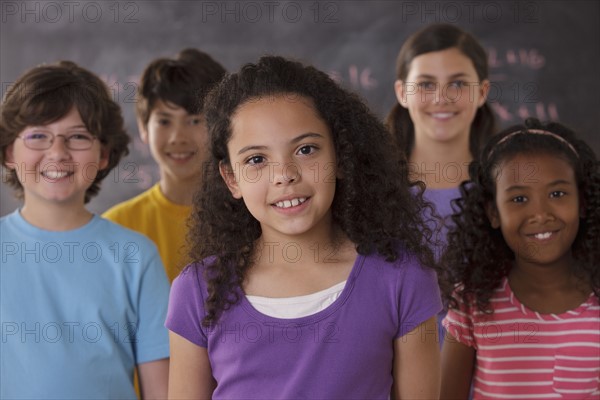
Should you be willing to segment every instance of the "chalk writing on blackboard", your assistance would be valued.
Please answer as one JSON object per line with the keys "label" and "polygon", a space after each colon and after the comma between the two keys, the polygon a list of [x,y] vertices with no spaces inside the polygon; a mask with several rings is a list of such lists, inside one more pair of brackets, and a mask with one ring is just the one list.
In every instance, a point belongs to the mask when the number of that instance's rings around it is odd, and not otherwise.
{"label": "chalk writing on blackboard", "polygon": [[559,121],[560,119],[557,105],[552,102],[549,103],[541,102],[525,104],[526,103],[516,104],[510,104],[497,102],[493,102],[491,105],[493,109],[502,122],[503,121],[523,120],[530,117],[535,117],[541,120],[550,120]]}
{"label": "chalk writing on blackboard", "polygon": [[354,64],[350,64],[345,70],[333,70],[329,72],[330,76],[339,83],[348,83],[353,89],[372,90],[378,87],[378,80],[373,76],[371,67],[360,67]]}
{"label": "chalk writing on blackboard", "polygon": [[539,69],[544,67],[546,63],[546,59],[538,49],[525,49],[521,48],[517,49],[511,48],[504,50],[499,50],[495,47],[487,47],[488,57],[488,62],[491,69],[508,66],[521,65],[526,66],[532,69]]}

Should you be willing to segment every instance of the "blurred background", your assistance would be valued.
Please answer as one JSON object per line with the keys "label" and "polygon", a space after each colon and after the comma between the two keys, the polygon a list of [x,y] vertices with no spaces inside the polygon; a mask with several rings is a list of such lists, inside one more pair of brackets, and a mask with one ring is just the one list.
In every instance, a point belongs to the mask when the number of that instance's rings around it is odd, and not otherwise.
{"label": "blurred background", "polygon": [[[571,127],[600,154],[600,15],[600,2],[594,1],[318,1],[80,1],[2,1],[0,5],[0,77],[2,96],[20,75],[31,67],[63,59],[72,60],[98,74],[105,80],[123,110],[132,143],[129,156],[104,180],[102,191],[88,206],[93,212],[100,212],[145,190],[158,180],[158,173],[147,148],[139,139],[135,121],[134,104],[139,75],[149,62],[158,57],[173,56],[183,48],[195,47],[210,54],[232,72],[247,62],[254,62],[263,54],[282,55],[312,64],[328,73],[348,89],[359,93],[377,115],[383,118],[394,104],[395,59],[403,42],[412,32],[429,23],[453,23],[474,34],[488,50],[492,84],[490,100],[502,128],[517,123],[529,116],[559,121]],[[0,216],[9,213],[20,205],[4,182],[0,187]]]}

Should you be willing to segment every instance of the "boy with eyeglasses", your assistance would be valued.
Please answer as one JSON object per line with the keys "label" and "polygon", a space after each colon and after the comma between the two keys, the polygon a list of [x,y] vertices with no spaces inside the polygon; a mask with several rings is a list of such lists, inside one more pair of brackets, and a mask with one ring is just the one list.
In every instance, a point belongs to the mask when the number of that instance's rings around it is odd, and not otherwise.
{"label": "boy with eyeglasses", "polygon": [[54,398],[69,399],[102,398],[135,398],[133,372],[137,367],[142,397],[166,397],[168,373],[168,334],[163,325],[168,301],[169,284],[155,245],[146,238],[89,212],[84,205],[100,190],[100,183],[127,153],[128,136],[125,132],[120,108],[110,97],[108,88],[97,76],[71,62],[64,61],[56,64],[37,67],[27,72],[10,88],[1,107],[0,126],[0,160],[9,173],[5,180],[24,201],[20,209],[0,219],[0,241],[2,252],[0,275],[0,319],[2,330],[0,372],[0,398]]}

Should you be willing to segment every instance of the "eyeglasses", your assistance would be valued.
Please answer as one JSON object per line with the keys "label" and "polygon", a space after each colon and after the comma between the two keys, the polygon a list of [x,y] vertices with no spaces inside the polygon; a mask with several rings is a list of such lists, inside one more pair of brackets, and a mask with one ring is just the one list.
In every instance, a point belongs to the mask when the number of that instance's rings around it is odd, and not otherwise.
{"label": "eyeglasses", "polygon": [[87,150],[91,148],[97,137],[87,132],[79,132],[66,135],[57,135],[47,132],[28,132],[16,137],[23,140],[25,146],[30,149],[35,150],[46,150],[51,147],[56,137],[61,137],[64,139],[65,145],[69,150]]}

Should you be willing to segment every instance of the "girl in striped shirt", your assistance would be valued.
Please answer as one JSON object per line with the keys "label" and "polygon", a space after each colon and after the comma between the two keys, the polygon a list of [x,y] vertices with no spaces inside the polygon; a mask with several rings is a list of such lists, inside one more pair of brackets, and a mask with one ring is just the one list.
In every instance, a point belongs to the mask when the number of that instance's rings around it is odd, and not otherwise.
{"label": "girl in striped shirt", "polygon": [[457,289],[446,295],[450,309],[444,323],[447,330],[442,356],[442,399],[467,399],[472,382],[474,399],[600,399],[600,308],[598,298],[600,291],[600,175],[598,161],[592,149],[565,127],[557,123],[543,124],[530,118],[521,126],[510,128],[492,138],[484,149],[479,163],[471,165],[470,176],[472,181],[461,186],[462,198],[455,202],[458,211],[454,215],[455,228],[449,233],[447,250],[442,259],[449,283]]}

